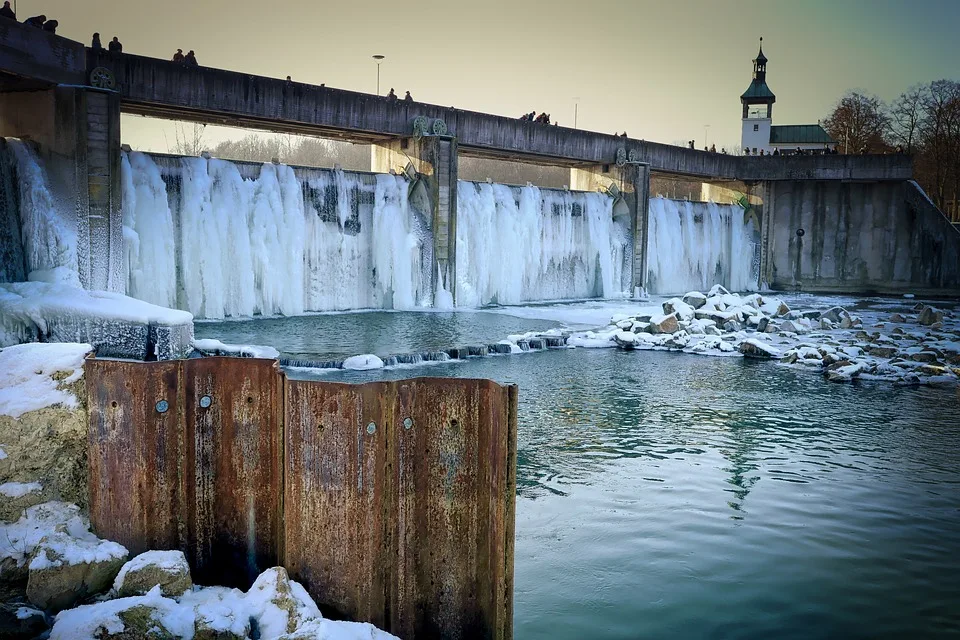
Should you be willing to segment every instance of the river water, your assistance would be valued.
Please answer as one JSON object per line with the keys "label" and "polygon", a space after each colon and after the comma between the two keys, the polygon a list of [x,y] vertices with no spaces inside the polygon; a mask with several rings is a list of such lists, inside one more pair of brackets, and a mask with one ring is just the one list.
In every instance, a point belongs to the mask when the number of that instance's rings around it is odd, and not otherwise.
{"label": "river water", "polygon": [[[713,637],[718,638],[917,637],[960,631],[960,400],[954,389],[896,388],[886,384],[837,385],[826,382],[817,374],[772,363],[658,352],[577,349],[550,351],[437,364],[424,368],[324,374],[323,379],[357,381],[425,375],[491,378],[520,385],[515,576],[515,630],[517,638]],[[390,343],[395,328],[409,322],[410,333],[386,346],[395,352],[421,346],[416,338],[439,343],[451,336],[434,336],[445,315],[459,319],[446,329],[468,338],[479,325],[487,326],[485,342],[509,332],[548,328],[555,323],[475,313],[469,314],[351,314],[343,352],[359,353],[358,331]],[[258,321],[197,326],[203,332],[229,326],[253,328]]]}

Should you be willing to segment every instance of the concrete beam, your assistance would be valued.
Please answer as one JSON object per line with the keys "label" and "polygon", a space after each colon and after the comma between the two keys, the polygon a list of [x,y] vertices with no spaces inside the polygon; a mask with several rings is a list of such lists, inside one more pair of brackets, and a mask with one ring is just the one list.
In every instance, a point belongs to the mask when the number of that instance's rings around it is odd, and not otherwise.
{"label": "concrete beam", "polygon": [[84,45],[11,20],[0,19],[0,91],[37,89],[59,84],[85,84],[86,57]]}

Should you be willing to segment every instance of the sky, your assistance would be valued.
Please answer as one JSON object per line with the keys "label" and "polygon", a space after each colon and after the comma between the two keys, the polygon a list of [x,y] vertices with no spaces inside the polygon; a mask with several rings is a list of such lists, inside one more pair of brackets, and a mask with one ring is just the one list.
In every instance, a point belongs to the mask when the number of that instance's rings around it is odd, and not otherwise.
{"label": "sky", "polygon": [[[890,101],[910,85],[942,78],[960,79],[960,0],[739,0],[477,1],[325,0],[164,0],[16,0],[19,18],[42,13],[59,21],[58,34],[89,44],[91,33],[99,30],[104,43],[117,34],[126,52],[169,59],[177,48],[194,49],[201,65],[375,93],[377,70],[372,54],[386,55],[381,67],[381,94],[394,87],[400,96],[408,89],[417,101],[510,116],[535,110],[549,112],[561,125],[581,128],[610,133],[626,131],[631,137],[676,144],[689,139],[730,147],[740,142],[740,95],[748,86],[761,35],[768,62],[767,82],[777,97],[773,124],[807,124],[823,119],[843,92],[858,88]],[[127,117],[123,124],[123,140],[139,148],[163,149],[171,131],[142,118]]]}

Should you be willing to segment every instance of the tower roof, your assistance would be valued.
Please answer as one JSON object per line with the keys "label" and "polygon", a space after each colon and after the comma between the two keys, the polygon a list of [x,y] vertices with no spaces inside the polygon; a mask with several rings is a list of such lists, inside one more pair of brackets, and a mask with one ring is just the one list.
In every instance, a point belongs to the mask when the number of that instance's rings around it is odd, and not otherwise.
{"label": "tower roof", "polygon": [[746,91],[741,96],[741,101],[748,101],[762,103],[771,102],[775,102],[776,98],[768,86],[765,81],[754,79]]}

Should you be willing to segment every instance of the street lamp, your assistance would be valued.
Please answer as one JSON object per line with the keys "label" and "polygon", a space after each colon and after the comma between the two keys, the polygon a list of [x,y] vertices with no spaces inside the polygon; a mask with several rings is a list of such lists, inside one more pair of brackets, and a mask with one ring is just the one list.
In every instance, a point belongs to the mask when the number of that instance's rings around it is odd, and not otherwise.
{"label": "street lamp", "polygon": [[371,57],[376,61],[377,67],[377,95],[380,96],[380,65],[385,56],[377,54]]}
{"label": "street lamp", "polygon": [[578,111],[578,109],[580,97],[572,97],[575,102],[575,110],[574,125],[574,129],[577,129]]}
{"label": "street lamp", "polygon": [[708,129],[710,125],[709,124],[705,124],[704,126],[705,130],[705,149],[707,148],[708,144]]}

